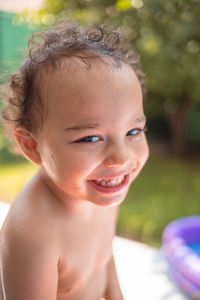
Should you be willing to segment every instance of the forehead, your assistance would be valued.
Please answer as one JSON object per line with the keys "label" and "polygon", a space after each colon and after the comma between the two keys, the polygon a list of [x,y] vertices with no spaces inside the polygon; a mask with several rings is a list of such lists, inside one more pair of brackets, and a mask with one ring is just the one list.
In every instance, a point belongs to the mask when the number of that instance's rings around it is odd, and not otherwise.
{"label": "forehead", "polygon": [[133,105],[136,114],[142,110],[142,94],[139,81],[131,67],[124,64],[119,68],[110,67],[102,63],[93,63],[89,69],[83,63],[77,64],[72,63],[64,65],[58,70],[54,72],[50,72],[46,79],[46,83],[44,85],[48,109],[52,117],[56,118],[60,121],[67,119],[70,123],[74,117],[86,119],[92,117],[94,118],[105,113],[105,111],[112,110],[116,117],[128,110],[130,110],[130,105]]}

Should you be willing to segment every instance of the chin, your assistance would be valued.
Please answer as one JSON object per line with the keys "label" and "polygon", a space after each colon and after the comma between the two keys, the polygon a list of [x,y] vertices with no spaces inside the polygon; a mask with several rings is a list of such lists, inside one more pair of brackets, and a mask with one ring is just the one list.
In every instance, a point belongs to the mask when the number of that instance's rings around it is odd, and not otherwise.
{"label": "chin", "polygon": [[96,205],[98,206],[105,207],[113,207],[119,205],[125,200],[127,193],[126,191],[126,194],[121,195],[117,195],[113,196],[115,195],[108,197],[99,197],[99,199],[97,199],[93,198],[91,202]]}

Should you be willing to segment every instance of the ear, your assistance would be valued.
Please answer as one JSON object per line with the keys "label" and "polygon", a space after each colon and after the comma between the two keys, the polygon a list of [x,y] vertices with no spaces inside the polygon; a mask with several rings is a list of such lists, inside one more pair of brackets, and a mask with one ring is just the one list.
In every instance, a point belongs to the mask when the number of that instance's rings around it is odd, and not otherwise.
{"label": "ear", "polygon": [[29,161],[35,164],[39,165],[41,164],[41,160],[39,152],[37,150],[37,142],[36,140],[30,132],[24,128],[18,127],[15,131],[15,136],[16,140],[24,155]]}

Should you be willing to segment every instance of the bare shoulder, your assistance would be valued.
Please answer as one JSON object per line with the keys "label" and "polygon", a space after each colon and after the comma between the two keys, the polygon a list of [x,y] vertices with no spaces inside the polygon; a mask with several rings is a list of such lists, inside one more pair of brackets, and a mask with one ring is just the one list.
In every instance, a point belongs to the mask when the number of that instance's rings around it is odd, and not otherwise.
{"label": "bare shoulder", "polygon": [[50,219],[50,215],[53,211],[54,207],[53,206],[47,190],[42,183],[33,177],[25,186],[21,191],[13,202],[10,209],[7,217],[3,227],[3,232],[5,227],[10,229],[14,226],[17,226],[17,229],[20,226],[29,225],[29,230],[33,229],[38,226],[40,226],[40,223],[45,223]]}
{"label": "bare shoulder", "polygon": [[48,197],[47,193],[41,184],[37,180],[33,179],[25,187],[16,198],[11,206],[7,217],[2,227],[0,235],[0,254],[2,255],[3,249],[12,249],[12,252],[17,251],[23,252],[32,257],[33,252],[46,251],[52,250],[56,256],[56,246],[58,249],[56,226],[56,219],[52,218],[54,208],[48,202]]}
{"label": "bare shoulder", "polygon": [[56,300],[58,275],[59,257],[59,250],[58,245],[55,241],[54,237],[47,228],[49,226],[45,226],[45,222],[41,222],[37,224],[31,220],[28,222],[23,221],[10,223],[8,219],[8,224],[3,232],[1,236],[0,245],[1,273],[4,293],[7,299],[26,300],[24,299],[36,300],[49,299]]}
{"label": "bare shoulder", "polygon": [[[6,220],[2,228],[0,238],[0,248],[1,274],[4,284],[3,289],[9,299],[23,300],[26,299],[56,299],[58,275],[59,255],[59,244],[57,238],[56,218],[52,218],[54,208],[48,204],[46,191],[40,185],[32,181],[26,186],[18,196],[12,205]],[[13,294],[17,289],[19,291],[17,296]]]}
{"label": "bare shoulder", "polygon": [[58,237],[58,228],[57,223],[59,222],[59,218],[55,218],[58,213],[56,211],[56,206],[44,186],[34,178],[24,187],[13,203],[6,219],[1,230],[1,242],[0,247],[4,242],[13,244],[14,242],[15,247],[27,247],[31,248],[36,249],[36,247],[43,247],[44,249],[51,246],[58,247],[57,241]]}

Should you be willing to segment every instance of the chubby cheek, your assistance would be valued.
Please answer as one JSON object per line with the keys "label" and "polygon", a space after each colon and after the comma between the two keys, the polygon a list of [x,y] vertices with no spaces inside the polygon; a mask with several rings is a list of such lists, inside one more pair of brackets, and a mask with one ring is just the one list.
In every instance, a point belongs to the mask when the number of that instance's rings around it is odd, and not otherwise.
{"label": "chubby cheek", "polygon": [[78,185],[84,180],[88,178],[94,169],[97,167],[98,163],[98,159],[96,159],[90,155],[86,155],[82,154],[77,155],[77,153],[72,151],[63,151],[65,152],[53,153],[49,153],[50,161],[50,168],[51,176],[53,180],[59,182],[60,184],[73,186]]}

